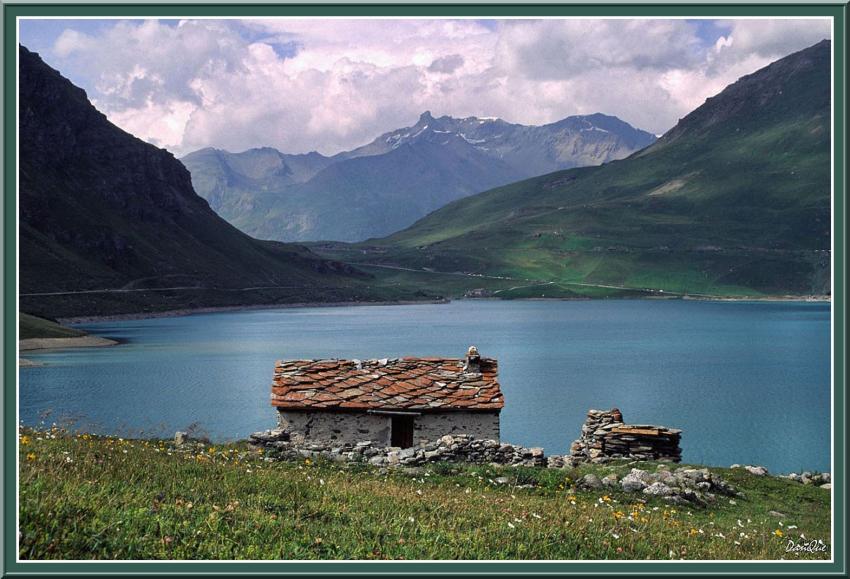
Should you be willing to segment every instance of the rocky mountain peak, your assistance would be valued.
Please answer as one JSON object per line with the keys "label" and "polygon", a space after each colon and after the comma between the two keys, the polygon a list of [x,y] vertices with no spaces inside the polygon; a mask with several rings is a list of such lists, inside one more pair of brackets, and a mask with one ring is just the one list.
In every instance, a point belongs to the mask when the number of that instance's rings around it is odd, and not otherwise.
{"label": "rocky mountain peak", "polygon": [[823,40],[816,44],[778,60],[755,72],[744,76],[728,86],[720,93],[707,99],[705,103],[683,118],[658,141],[660,147],[686,136],[698,136],[722,126],[729,121],[736,123],[734,130],[741,130],[746,120],[769,115],[794,115],[796,111],[806,111],[817,105],[828,107],[829,93],[821,95],[822,103],[806,103],[793,88],[799,85],[830,85],[829,64],[831,57],[831,41]]}

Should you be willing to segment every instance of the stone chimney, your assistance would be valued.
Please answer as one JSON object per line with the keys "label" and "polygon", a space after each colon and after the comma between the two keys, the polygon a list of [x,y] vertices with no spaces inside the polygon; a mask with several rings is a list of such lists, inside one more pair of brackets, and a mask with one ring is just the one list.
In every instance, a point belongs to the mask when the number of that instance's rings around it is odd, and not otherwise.
{"label": "stone chimney", "polygon": [[480,365],[480,355],[475,345],[469,347],[463,369],[465,373],[481,374]]}

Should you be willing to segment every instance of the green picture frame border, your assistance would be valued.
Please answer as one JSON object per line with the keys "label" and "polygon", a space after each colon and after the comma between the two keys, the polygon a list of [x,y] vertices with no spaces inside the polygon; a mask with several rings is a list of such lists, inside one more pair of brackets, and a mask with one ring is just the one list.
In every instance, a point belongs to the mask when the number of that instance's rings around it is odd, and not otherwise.
{"label": "green picture frame border", "polygon": [[[2,43],[3,59],[3,257],[3,497],[2,576],[74,574],[169,574],[286,574],[309,575],[467,574],[474,575],[533,574],[710,574],[721,573],[787,575],[791,574],[846,575],[846,500],[845,455],[846,378],[844,357],[846,322],[846,234],[846,36],[847,6],[845,2],[732,4],[719,2],[681,3],[488,3],[436,4],[360,3],[196,3],[29,3],[23,1],[3,3]],[[824,16],[834,18],[833,52],[834,154],[833,219],[833,420],[833,547],[833,562],[608,562],[586,561],[567,562],[533,561],[478,562],[434,561],[404,562],[327,561],[313,562],[175,562],[128,561],[104,562],[17,562],[16,517],[17,463],[17,405],[16,252],[16,18],[49,16],[156,17],[227,16],[259,17],[264,16],[468,16],[476,17],[539,16],[731,17]]]}

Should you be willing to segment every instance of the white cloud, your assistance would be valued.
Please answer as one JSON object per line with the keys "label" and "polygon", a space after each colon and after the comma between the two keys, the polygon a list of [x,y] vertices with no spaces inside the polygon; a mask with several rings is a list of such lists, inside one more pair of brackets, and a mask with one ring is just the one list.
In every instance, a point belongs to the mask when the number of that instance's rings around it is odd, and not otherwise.
{"label": "white cloud", "polygon": [[71,29],[65,29],[57,39],[54,45],[54,53],[61,57],[66,57],[77,51],[81,51],[91,49],[95,44],[95,40],[87,35]]}
{"label": "white cloud", "polygon": [[498,116],[514,122],[540,124],[575,114],[606,112],[654,133],[665,132],[680,118],[735,79],[830,35],[826,20],[741,20],[717,22],[709,33],[686,20],[510,20],[486,22],[473,20],[268,19],[256,20],[123,21],[86,33],[70,28],[57,36],[47,60],[71,79],[85,85],[98,106],[116,125],[180,155],[207,145],[236,150],[269,145],[291,153],[313,150],[329,153],[363,144],[382,132],[413,123],[424,109],[436,114]]}
{"label": "white cloud", "polygon": [[[129,108],[110,114],[110,120],[128,132],[157,146],[173,150],[180,147],[184,138],[188,122],[196,108],[194,104],[188,102],[174,101],[163,104],[157,104],[149,100],[141,107]],[[93,102],[97,106],[97,101]]]}
{"label": "white cloud", "polygon": [[727,21],[721,23],[730,27],[728,48],[732,48],[741,54],[750,54],[772,59],[778,56],[799,50],[831,36],[829,19],[811,19],[807,20],[791,19],[748,19]]}

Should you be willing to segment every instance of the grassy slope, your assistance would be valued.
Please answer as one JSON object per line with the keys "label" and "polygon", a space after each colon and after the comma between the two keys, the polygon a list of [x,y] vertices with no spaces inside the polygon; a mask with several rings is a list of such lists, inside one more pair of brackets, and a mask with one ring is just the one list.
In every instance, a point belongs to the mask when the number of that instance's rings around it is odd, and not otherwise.
{"label": "grassy slope", "polygon": [[80,337],[86,335],[85,332],[71,328],[67,328],[49,320],[44,319],[21,312],[19,315],[19,332],[21,340],[35,338],[67,338]]}
{"label": "grassy slope", "polygon": [[[657,143],[627,159],[597,167],[562,171],[499,188],[450,204],[394,236],[324,253],[351,261],[372,261],[416,268],[472,272],[559,283],[580,294],[587,291],[585,284],[661,289],[670,292],[735,296],[775,294],[821,294],[829,292],[830,157],[829,138],[829,46],[822,44],[786,58],[736,83],[692,113]],[[386,251],[379,258],[359,251],[371,248]]]}
{"label": "grassy slope", "polygon": [[[673,508],[661,501],[640,502],[638,495],[573,490],[573,481],[586,472],[628,467],[588,467],[576,470],[435,465],[414,474],[397,471],[384,472],[364,465],[344,465],[320,462],[264,462],[261,455],[240,444],[179,450],[164,442],[114,439],[25,430],[20,441],[20,558],[221,559],[770,559],[828,558],[828,553],[786,554],[786,539],[821,539],[829,545],[830,522],[829,491],[770,477],[755,477],[741,470],[714,469],[747,495],[730,504],[728,498],[707,509]],[[493,479],[505,475],[511,482],[499,486]]]}

